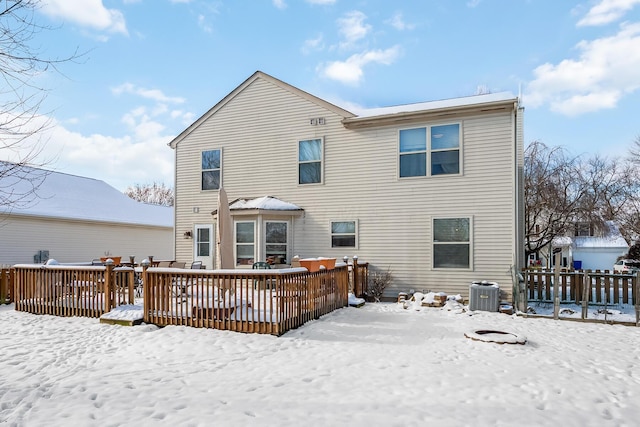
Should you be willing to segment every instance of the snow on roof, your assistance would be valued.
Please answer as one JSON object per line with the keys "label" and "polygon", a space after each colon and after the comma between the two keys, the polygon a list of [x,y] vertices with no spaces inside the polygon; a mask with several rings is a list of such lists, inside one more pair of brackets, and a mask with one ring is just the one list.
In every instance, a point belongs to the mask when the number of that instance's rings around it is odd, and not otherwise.
{"label": "snow on roof", "polygon": [[606,225],[608,229],[605,236],[576,236],[572,237],[564,236],[554,237],[553,242],[553,246],[572,246],[575,248],[606,248],[627,249],[630,247],[622,236],[616,224],[612,221],[607,221]]}
{"label": "snow on roof", "polygon": [[357,112],[358,118],[380,116],[401,113],[415,112],[418,111],[467,106],[511,100],[518,98],[510,92],[495,93],[440,100],[378,108],[364,109]]}
{"label": "snow on roof", "polygon": [[620,236],[605,237],[585,236],[578,236],[574,238],[574,247],[579,248],[615,248],[628,249],[629,247],[625,239]]}
{"label": "snow on roof", "polygon": [[258,209],[263,210],[282,210],[286,211],[299,210],[304,210],[296,205],[271,196],[264,196],[259,198],[249,199],[240,199],[236,200],[230,204],[230,210]]}
{"label": "snow on roof", "polygon": [[[115,188],[100,180],[33,168],[25,168],[25,178],[34,177],[36,184],[40,181],[36,178],[44,175],[44,179],[31,197],[29,202],[12,206],[0,206],[0,212],[15,215],[35,216],[66,219],[168,227],[173,227],[173,208],[169,207],[147,204],[133,200]],[[0,189],[4,192],[11,191],[15,194],[28,193],[32,187],[32,183],[27,179],[19,179],[14,176],[0,178]]]}

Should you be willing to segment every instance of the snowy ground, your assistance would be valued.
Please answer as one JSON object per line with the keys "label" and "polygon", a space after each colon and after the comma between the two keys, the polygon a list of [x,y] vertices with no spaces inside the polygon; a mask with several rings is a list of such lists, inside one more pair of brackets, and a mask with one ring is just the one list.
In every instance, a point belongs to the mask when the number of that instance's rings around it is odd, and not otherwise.
{"label": "snowy ground", "polygon": [[[640,415],[640,328],[543,319],[528,319],[496,313],[479,312],[471,313],[436,308],[404,309],[396,303],[382,303],[342,309],[279,337],[180,327],[157,328],[151,325],[128,327],[101,324],[95,319],[40,316],[13,311],[13,306],[0,306],[0,425],[14,426],[107,426],[126,425],[209,426],[300,426],[403,426],[426,425],[451,426],[556,426],[637,425]],[[527,337],[526,345],[497,344],[467,339],[465,333],[487,328]]]}

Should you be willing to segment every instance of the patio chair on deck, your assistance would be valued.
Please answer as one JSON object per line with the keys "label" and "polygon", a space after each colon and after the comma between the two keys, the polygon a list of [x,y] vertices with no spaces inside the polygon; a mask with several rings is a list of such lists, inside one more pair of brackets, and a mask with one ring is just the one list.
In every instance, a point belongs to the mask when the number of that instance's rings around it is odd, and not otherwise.
{"label": "patio chair on deck", "polygon": [[195,261],[191,263],[190,269],[202,269],[203,267],[202,261]]}
{"label": "patio chair on deck", "polygon": [[[271,265],[269,263],[265,262],[254,262],[252,266],[252,269],[271,269]],[[265,288],[267,283],[271,281],[265,278],[257,278],[255,279],[254,280],[254,288],[258,290],[259,283],[263,281],[265,282]],[[271,283],[268,284],[271,285]]]}

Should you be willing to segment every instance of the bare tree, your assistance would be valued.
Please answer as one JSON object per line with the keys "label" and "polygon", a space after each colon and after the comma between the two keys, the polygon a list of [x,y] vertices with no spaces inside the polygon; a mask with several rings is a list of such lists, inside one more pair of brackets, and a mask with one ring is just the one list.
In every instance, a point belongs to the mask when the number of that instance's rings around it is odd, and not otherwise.
{"label": "bare tree", "polygon": [[567,235],[573,229],[576,218],[580,214],[582,198],[586,191],[585,185],[579,177],[581,172],[579,158],[571,157],[565,149],[559,147],[551,148],[539,141],[533,141],[525,150],[524,174],[525,178],[525,251],[526,255],[537,252],[551,243],[555,237]]}
{"label": "bare tree", "polygon": [[608,221],[615,221],[626,240],[630,241],[632,233],[630,221],[638,217],[632,214],[637,212],[638,200],[640,189],[640,184],[638,177],[637,167],[630,162],[617,158],[609,159],[595,155],[583,164],[581,177],[584,182],[585,190],[581,203],[580,218],[592,226],[595,233],[604,235],[608,229]]}
{"label": "bare tree", "polygon": [[616,158],[609,159],[595,155],[585,160],[578,157],[573,157],[565,150],[559,147],[551,148],[538,141],[533,141],[525,151],[525,253],[528,255],[548,246],[558,236],[574,236],[578,225],[587,226],[590,235],[606,236],[610,230],[610,222],[614,221],[627,241],[632,242],[640,237],[640,178],[637,166],[628,160]]}
{"label": "bare tree", "polygon": [[167,206],[174,206],[174,190],[163,183],[158,184],[154,182],[153,184],[142,185],[140,184],[136,184],[127,188],[124,193],[131,198],[138,201],[146,203]]}
{"label": "bare tree", "polygon": [[[39,138],[41,134],[51,123],[39,113],[47,93],[46,89],[36,84],[36,77],[52,69],[56,72],[59,64],[77,59],[77,52],[71,56],[63,58],[48,58],[36,47],[35,38],[40,33],[51,28],[38,24],[34,19],[35,12],[40,5],[41,0],[0,0],[0,157],[7,161],[0,164],[0,205],[9,210],[13,206],[37,198],[36,190],[47,174],[41,170],[36,171],[28,166],[44,166],[48,160],[38,160],[45,142]],[[14,180],[27,180],[29,185],[23,187],[31,190],[16,192],[12,191]]]}

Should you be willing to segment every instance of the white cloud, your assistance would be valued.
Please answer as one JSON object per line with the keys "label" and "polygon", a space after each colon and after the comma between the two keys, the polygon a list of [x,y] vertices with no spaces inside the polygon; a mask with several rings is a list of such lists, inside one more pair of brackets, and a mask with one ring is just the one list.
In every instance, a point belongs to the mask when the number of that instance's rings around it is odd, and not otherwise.
{"label": "white cloud", "polygon": [[207,33],[211,33],[214,29],[209,24],[206,16],[202,14],[200,14],[197,19],[198,23],[198,25],[203,31]]}
{"label": "white cloud", "polygon": [[272,0],[274,6],[279,9],[285,9],[287,6],[286,2],[283,0]]}
{"label": "white cloud", "polygon": [[308,54],[314,51],[322,50],[324,47],[323,39],[323,35],[321,34],[317,37],[318,38],[305,40],[305,41],[301,49],[303,54]]}
{"label": "white cloud", "polygon": [[604,25],[615,21],[621,18],[627,12],[640,3],[640,0],[602,0],[591,8],[587,13],[577,24],[579,26],[593,26]]}
{"label": "white cloud", "polygon": [[335,0],[305,0],[308,2],[306,3],[317,5],[331,5],[335,3],[337,1]]}
{"label": "white cloud", "polygon": [[46,0],[42,5],[42,11],[49,16],[71,21],[81,26],[103,31],[117,33],[128,34],[123,13],[116,9],[108,9],[102,4],[102,0]]}
{"label": "white cloud", "polygon": [[170,97],[165,95],[161,90],[155,89],[147,89],[138,87],[130,83],[124,83],[116,87],[110,89],[114,95],[119,95],[125,93],[134,94],[144,98],[153,100],[161,102],[176,103],[183,103],[185,102],[184,98],[178,97]]}
{"label": "white cloud", "polygon": [[363,22],[367,19],[365,14],[359,11],[352,11],[345,14],[344,17],[338,19],[339,33],[343,36],[344,41],[340,46],[344,48],[349,48],[357,41],[364,38],[371,30],[371,26]]}
{"label": "white cloud", "polygon": [[481,0],[469,0],[466,5],[470,8],[474,8],[478,6],[481,2]]}
{"label": "white cloud", "polygon": [[325,66],[320,67],[321,74],[328,78],[339,81],[346,84],[358,84],[362,78],[363,74],[363,67],[371,63],[380,63],[386,65],[392,64],[400,54],[400,46],[395,46],[385,50],[375,50],[353,55],[345,61],[334,61],[329,63]]}
{"label": "white cloud", "polygon": [[405,22],[402,13],[398,12],[396,13],[395,13],[393,17],[387,21],[388,23],[396,29],[400,31],[407,30],[411,30],[415,28],[415,24],[409,24]]}
{"label": "white cloud", "polygon": [[1,155],[4,160],[16,160],[25,156],[32,150],[38,150],[39,154],[35,162],[44,164],[45,168],[102,180],[121,190],[134,183],[162,182],[172,185],[174,175],[173,150],[166,146],[173,136],[166,133],[164,125],[145,116],[142,109],[138,109],[132,116],[139,115],[131,122],[133,134],[119,137],[97,134],[85,135],[70,130],[62,124],[45,116],[35,116],[21,128],[26,132],[46,124],[45,130],[20,143],[19,149],[11,153],[4,149]]}
{"label": "white cloud", "polygon": [[580,53],[578,59],[566,59],[555,65],[548,63],[539,66],[533,71],[535,79],[527,85],[527,105],[534,107],[548,104],[551,110],[567,115],[576,115],[601,109],[613,108],[622,97],[640,89],[640,23],[622,24],[618,33],[612,36],[589,41],[582,41],[575,46]]}

